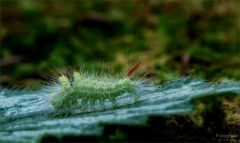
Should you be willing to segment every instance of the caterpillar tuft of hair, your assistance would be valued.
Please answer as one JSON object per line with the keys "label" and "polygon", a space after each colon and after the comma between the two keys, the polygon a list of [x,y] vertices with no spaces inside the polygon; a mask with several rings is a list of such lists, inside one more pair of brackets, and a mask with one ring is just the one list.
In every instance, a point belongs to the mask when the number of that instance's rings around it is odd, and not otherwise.
{"label": "caterpillar tuft of hair", "polygon": [[51,102],[54,107],[58,110],[67,109],[73,109],[78,108],[85,109],[90,106],[91,108],[97,104],[104,105],[104,102],[107,100],[111,101],[113,106],[115,106],[116,98],[126,93],[130,95],[136,100],[140,94],[137,87],[138,82],[131,79],[132,73],[138,68],[140,64],[138,63],[132,68],[128,71],[127,75],[123,78],[119,78],[108,76],[99,76],[86,74],[78,72],[77,71],[73,72],[72,77],[68,77],[64,75],[58,76],[58,83],[60,83],[60,91],[52,96]]}

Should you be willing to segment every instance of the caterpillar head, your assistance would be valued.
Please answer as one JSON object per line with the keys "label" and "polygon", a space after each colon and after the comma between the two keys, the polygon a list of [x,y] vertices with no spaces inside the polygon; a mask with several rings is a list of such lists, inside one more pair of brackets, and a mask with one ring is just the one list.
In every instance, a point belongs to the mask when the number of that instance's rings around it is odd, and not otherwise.
{"label": "caterpillar head", "polygon": [[70,86],[70,84],[69,79],[65,76],[63,75],[59,77],[58,80],[60,84],[64,87]]}

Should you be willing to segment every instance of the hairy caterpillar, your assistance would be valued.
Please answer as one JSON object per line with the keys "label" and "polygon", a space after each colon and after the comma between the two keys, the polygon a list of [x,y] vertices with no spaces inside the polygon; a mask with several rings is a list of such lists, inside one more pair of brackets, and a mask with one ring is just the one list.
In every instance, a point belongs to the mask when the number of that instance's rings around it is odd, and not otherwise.
{"label": "hairy caterpillar", "polygon": [[132,95],[134,99],[137,99],[139,92],[137,86],[137,82],[130,79],[130,77],[135,70],[139,67],[140,63],[137,63],[133,68],[128,71],[127,76],[127,77],[117,79],[112,77],[100,76],[96,77],[95,75],[88,75],[75,71],[72,78],[68,78],[67,76],[63,75],[62,75],[58,78],[58,82],[59,82],[61,87],[61,91],[52,97],[51,101],[53,106],[57,109],[62,110],[60,109],[73,108],[86,108],[89,106],[93,106],[97,103],[104,104],[105,100],[110,100],[114,106],[116,97],[123,95],[125,93]]}

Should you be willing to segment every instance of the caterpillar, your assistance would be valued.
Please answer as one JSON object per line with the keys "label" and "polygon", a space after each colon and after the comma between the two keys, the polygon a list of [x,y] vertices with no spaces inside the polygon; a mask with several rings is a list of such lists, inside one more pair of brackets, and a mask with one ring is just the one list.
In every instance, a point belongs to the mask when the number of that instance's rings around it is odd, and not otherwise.
{"label": "caterpillar", "polygon": [[58,76],[58,81],[60,84],[60,91],[52,97],[51,101],[53,106],[58,110],[67,109],[80,108],[84,109],[88,107],[88,106],[92,107],[98,103],[100,103],[102,106],[107,99],[112,102],[113,106],[115,106],[115,102],[117,97],[123,95],[124,93],[128,93],[130,95],[135,99],[137,99],[139,92],[137,86],[137,82],[131,79],[132,73],[139,67],[140,63],[131,68],[128,72],[126,77],[122,78],[118,78],[106,76],[102,76],[90,75],[74,71],[71,79],[64,75]]}

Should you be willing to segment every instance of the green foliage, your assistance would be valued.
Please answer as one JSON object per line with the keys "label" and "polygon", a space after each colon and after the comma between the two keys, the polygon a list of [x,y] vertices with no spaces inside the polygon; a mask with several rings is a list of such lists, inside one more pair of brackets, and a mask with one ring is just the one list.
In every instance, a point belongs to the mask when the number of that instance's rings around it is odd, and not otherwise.
{"label": "green foliage", "polygon": [[[219,97],[229,97],[229,95],[240,96],[240,82],[233,82],[214,84],[210,84],[198,79],[186,78],[170,81],[161,86],[143,84],[138,87],[142,94],[136,102],[132,102],[132,98],[125,94],[116,99],[117,106],[114,110],[110,105],[110,101],[105,101],[105,109],[99,109],[97,105],[93,105],[97,108],[92,109],[90,106],[88,110],[74,109],[65,111],[65,116],[62,114],[56,114],[57,112],[53,107],[50,100],[50,95],[56,92],[55,89],[45,90],[35,91],[30,93],[25,91],[19,92],[14,92],[6,89],[2,89],[0,95],[0,125],[0,142],[29,142],[50,141],[52,140],[56,142],[73,140],[78,141],[120,141],[124,140],[133,141],[164,141],[167,137],[167,141],[196,141],[202,140],[209,141],[217,135],[215,134],[225,130],[223,123],[225,116]],[[200,100],[205,106],[206,112],[202,112],[203,121],[202,125],[196,125],[192,120],[188,120],[183,116],[191,115]],[[168,118],[175,117],[176,114],[176,120],[179,125],[175,126]],[[156,120],[149,116],[162,116]],[[183,137],[188,131],[190,137]],[[150,138],[145,137],[150,136]]]}
{"label": "green foliage", "polygon": [[[1,68],[1,74],[11,79],[5,81],[9,83],[17,82],[19,79],[40,78],[35,73],[46,72],[54,66],[58,68],[69,66],[77,66],[82,60],[90,63],[102,60],[120,67],[123,63],[118,59],[118,53],[129,53],[124,56],[128,63],[132,56],[144,61],[145,65],[154,61],[155,65],[164,65],[167,74],[162,76],[167,78],[169,74],[198,75],[209,80],[240,79],[238,69],[240,61],[239,36],[239,15],[238,13],[239,1],[235,0],[225,1],[191,1],[181,2],[176,0],[170,1],[158,1],[154,0],[146,1],[121,2],[109,1],[61,1],[51,0],[47,2],[42,1],[36,2],[29,0],[20,1],[16,0],[11,0],[11,2],[4,0],[1,4],[1,59],[5,60],[13,56],[20,56],[21,60],[14,64]],[[191,58],[186,62],[187,68],[183,67],[181,62],[185,54]],[[154,73],[161,72],[165,73],[165,71],[155,68]],[[160,62],[162,57],[168,58],[164,62]],[[186,71],[181,73],[181,69],[186,69]],[[217,73],[216,68],[222,70]],[[28,72],[25,71],[27,65]]]}

